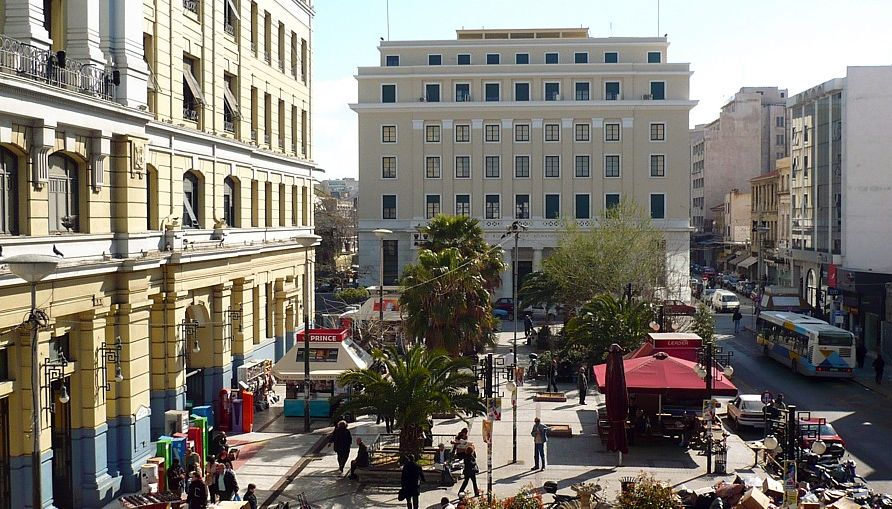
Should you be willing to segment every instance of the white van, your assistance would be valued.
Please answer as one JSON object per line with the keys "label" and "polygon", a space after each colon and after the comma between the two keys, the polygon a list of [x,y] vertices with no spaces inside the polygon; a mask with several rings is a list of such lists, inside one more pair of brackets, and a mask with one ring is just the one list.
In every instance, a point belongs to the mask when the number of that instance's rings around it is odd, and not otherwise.
{"label": "white van", "polygon": [[736,294],[727,290],[717,289],[712,297],[712,307],[717,312],[725,312],[723,311],[731,312],[738,311],[740,307],[740,302]]}

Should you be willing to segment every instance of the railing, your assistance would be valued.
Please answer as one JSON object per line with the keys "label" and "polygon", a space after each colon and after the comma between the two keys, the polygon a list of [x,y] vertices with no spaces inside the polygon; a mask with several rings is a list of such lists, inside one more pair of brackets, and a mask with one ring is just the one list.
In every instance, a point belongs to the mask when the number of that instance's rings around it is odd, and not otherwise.
{"label": "railing", "polygon": [[258,133],[257,129],[251,129],[251,140],[253,141],[257,141],[258,137]]}
{"label": "railing", "polygon": [[270,145],[271,143],[271,138],[270,134],[266,133],[264,135],[264,142],[266,145]]}
{"label": "railing", "polygon": [[456,102],[469,102],[472,100],[471,95],[470,93],[459,93],[456,97]]}
{"label": "railing", "polygon": [[185,9],[197,14],[199,13],[199,0],[183,0],[183,6]]}
{"label": "railing", "polygon": [[225,21],[224,26],[224,30],[228,35],[235,36],[235,28],[234,24]]}
{"label": "railing", "polygon": [[227,119],[227,117],[228,116],[224,115],[224,131],[231,133],[235,133],[235,124],[230,115]]}
{"label": "railing", "polygon": [[195,103],[191,102],[183,102],[183,118],[190,121],[194,122],[198,122],[198,111],[196,110]]}
{"label": "railing", "polygon": [[267,63],[271,63],[271,52],[268,50],[264,50],[264,58]]}
{"label": "railing", "polygon": [[619,93],[615,93],[607,92],[605,95],[605,99],[608,100],[618,100],[620,95]]}
{"label": "railing", "polygon": [[55,87],[81,94],[113,101],[118,72],[99,68],[89,64],[66,58],[64,51],[55,53],[35,47],[0,34],[0,71],[29,77]]}

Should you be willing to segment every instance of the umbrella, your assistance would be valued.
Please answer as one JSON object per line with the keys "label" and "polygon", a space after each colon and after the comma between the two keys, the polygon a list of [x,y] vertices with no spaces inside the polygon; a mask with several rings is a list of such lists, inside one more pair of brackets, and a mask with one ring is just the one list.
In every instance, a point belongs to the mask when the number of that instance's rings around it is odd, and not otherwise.
{"label": "umbrella", "polygon": [[[648,356],[622,360],[625,377],[625,386],[628,393],[653,394],[674,399],[704,399],[708,397],[703,380],[695,372],[696,363],[668,355],[662,351]],[[735,396],[738,391],[735,385],[719,370],[713,367],[713,386],[712,395]],[[609,391],[609,356],[608,363],[594,366],[594,371],[599,387]]]}
{"label": "umbrella", "polygon": [[628,448],[626,430],[626,423],[628,412],[628,399],[623,362],[623,349],[617,344],[612,344],[609,349],[606,368],[606,383],[605,387],[607,416],[609,423],[609,430],[607,444],[608,450],[618,452],[618,464],[622,464],[622,453],[628,453]]}

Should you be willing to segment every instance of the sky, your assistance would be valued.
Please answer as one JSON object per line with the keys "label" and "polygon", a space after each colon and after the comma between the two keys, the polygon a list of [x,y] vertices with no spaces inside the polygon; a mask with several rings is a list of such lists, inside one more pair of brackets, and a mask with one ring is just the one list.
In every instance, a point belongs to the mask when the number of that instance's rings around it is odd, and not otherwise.
{"label": "sky", "polygon": [[[716,119],[720,108],[742,86],[776,86],[789,89],[791,95],[836,77],[844,77],[847,66],[892,64],[892,0],[573,0],[451,0],[432,2],[416,0],[389,0],[390,40],[455,39],[455,29],[588,27],[591,37],[624,37],[669,35],[668,63],[691,63],[691,98],[700,102],[691,112],[690,126]],[[357,87],[354,76],[359,66],[379,66],[378,42],[387,36],[386,0],[315,0],[316,15],[313,23],[312,146],[315,161],[325,170],[325,178],[358,177],[357,119],[347,104],[356,101]]]}

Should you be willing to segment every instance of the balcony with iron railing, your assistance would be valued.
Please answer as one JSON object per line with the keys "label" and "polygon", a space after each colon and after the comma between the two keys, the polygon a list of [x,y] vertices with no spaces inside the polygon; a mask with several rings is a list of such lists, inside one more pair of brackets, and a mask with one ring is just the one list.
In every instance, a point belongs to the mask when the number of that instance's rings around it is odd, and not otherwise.
{"label": "balcony with iron railing", "polygon": [[224,118],[224,131],[230,133],[235,133],[235,125],[234,118],[233,114],[229,111],[224,111],[223,120]]}
{"label": "balcony with iron railing", "polygon": [[234,24],[228,21],[224,23],[224,29],[225,33],[229,35],[234,37],[236,32],[236,28]]}
{"label": "balcony with iron railing", "polygon": [[264,59],[268,64],[271,63],[271,51],[268,50],[264,50]]}
{"label": "balcony with iron railing", "polygon": [[115,89],[120,80],[118,71],[98,68],[91,64],[67,58],[64,51],[53,52],[35,47],[0,34],[0,73],[25,77],[50,86],[79,94],[111,101],[115,99]]}
{"label": "balcony with iron railing", "polygon": [[271,146],[271,137],[269,133],[268,132],[264,134],[264,143],[269,146],[270,144]]}
{"label": "balcony with iron railing", "polygon": [[251,131],[251,141],[252,141],[256,142],[258,138],[258,132],[256,128],[252,128]]}
{"label": "balcony with iron railing", "polygon": [[199,0],[183,0],[183,7],[187,10],[197,14],[199,13]]}
{"label": "balcony with iron railing", "polygon": [[183,101],[183,119],[193,122],[197,122],[199,117],[197,108],[198,104],[194,101]]}

